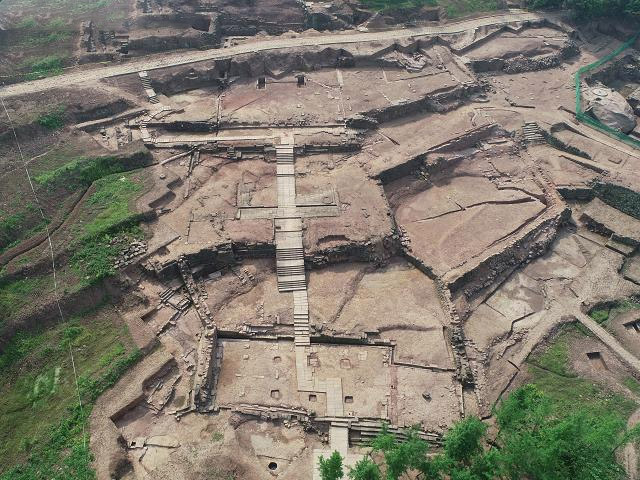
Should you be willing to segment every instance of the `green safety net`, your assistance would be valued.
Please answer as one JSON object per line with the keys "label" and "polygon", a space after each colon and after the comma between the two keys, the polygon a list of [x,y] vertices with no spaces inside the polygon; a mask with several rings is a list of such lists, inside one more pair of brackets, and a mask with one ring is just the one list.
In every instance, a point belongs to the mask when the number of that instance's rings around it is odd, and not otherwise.
{"label": "green safety net", "polygon": [[576,107],[576,116],[577,120],[587,125],[636,148],[640,148],[640,142],[618,130],[612,128],[605,125],[590,115],[585,113],[582,108],[582,96],[581,91],[582,83],[582,79],[585,74],[595,69],[608,62],[633,45],[640,35],[640,31],[638,33],[611,53],[588,65],[580,68],[575,75]]}

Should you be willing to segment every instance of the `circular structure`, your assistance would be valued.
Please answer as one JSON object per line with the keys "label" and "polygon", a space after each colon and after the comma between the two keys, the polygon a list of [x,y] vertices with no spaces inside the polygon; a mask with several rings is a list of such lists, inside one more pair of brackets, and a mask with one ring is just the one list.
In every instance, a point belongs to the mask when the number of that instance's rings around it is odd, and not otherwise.
{"label": "circular structure", "polygon": [[277,469],[278,468],[278,464],[275,462],[270,462],[268,465],[269,470],[273,471]]}

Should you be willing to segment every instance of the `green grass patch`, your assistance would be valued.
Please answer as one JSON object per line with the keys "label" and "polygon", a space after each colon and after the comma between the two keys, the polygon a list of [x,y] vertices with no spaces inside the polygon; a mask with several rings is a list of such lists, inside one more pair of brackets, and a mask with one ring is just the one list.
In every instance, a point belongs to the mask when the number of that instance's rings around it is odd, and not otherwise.
{"label": "green grass patch", "polygon": [[426,6],[437,6],[437,0],[361,0],[361,3],[367,7],[382,11],[392,9],[405,9]]}
{"label": "green grass patch", "polygon": [[606,322],[609,318],[609,309],[595,309],[588,313],[596,322],[601,323],[602,323]]}
{"label": "green grass patch", "polygon": [[62,128],[64,125],[64,114],[66,109],[66,105],[59,105],[54,107],[47,112],[39,116],[38,121],[39,124],[44,127],[51,130],[56,130]]}
{"label": "green grass patch", "polygon": [[633,377],[628,377],[623,380],[623,385],[625,386],[636,395],[640,396],[640,382],[639,382]]}
{"label": "green grass patch", "polygon": [[64,42],[70,39],[72,35],[71,32],[65,31],[52,31],[50,32],[42,31],[32,33],[21,41],[19,45],[31,47],[51,45]]}
{"label": "green grass patch", "polygon": [[142,189],[142,182],[130,174],[113,174],[95,181],[95,191],[90,197],[87,202],[88,207],[92,210],[93,215],[91,221],[84,225],[84,233],[89,237],[109,231],[118,225],[128,222],[135,214],[130,205]]}
{"label": "green grass patch", "polygon": [[33,204],[29,204],[23,209],[10,215],[7,215],[0,211],[0,253],[1,253],[19,244],[22,239],[27,238],[44,230],[50,219],[43,220],[37,212],[36,208]]}
{"label": "green grass patch", "polygon": [[[141,358],[141,352],[134,347],[127,330],[113,310],[107,307],[95,312],[91,312],[42,332],[17,334],[0,356],[0,416],[4,425],[0,432],[0,480],[68,479],[94,479],[96,474],[91,470],[91,456],[88,447],[88,435],[84,439],[82,432],[93,403],[102,392],[114,384],[130,366]],[[81,414],[77,404],[77,394],[69,354],[69,346],[73,349],[84,409]],[[120,352],[108,362],[98,361],[113,356],[114,352]]]}
{"label": "green grass patch", "polygon": [[63,66],[64,58],[59,56],[51,55],[53,56],[42,57],[38,59],[31,60],[22,65],[30,71],[25,78],[27,80],[34,80],[40,78],[60,75],[63,71]]}
{"label": "green grass patch", "polygon": [[476,12],[483,12],[497,10],[499,5],[497,0],[360,0],[364,6],[380,11],[395,9],[406,9],[417,8],[425,6],[433,7],[440,6],[446,10],[448,17],[453,18],[458,17]]}
{"label": "green grass patch", "polygon": [[454,18],[478,12],[487,12],[497,10],[499,5],[497,0],[438,0],[438,2],[447,12],[447,16],[450,18]]}
{"label": "green grass patch", "polygon": [[29,16],[22,19],[16,26],[19,29],[32,29],[37,28],[38,24],[34,18]]}
{"label": "green grass patch", "polygon": [[578,376],[570,369],[569,360],[569,354],[570,342],[584,337],[583,333],[573,326],[567,326],[546,349],[535,355],[528,361],[529,367],[529,372],[532,377],[530,383],[534,384],[542,391],[552,399],[556,409],[564,414],[574,411],[579,408],[587,408],[595,414],[607,415],[612,414],[625,421],[637,407],[634,401],[608,388]]}
{"label": "green grass patch", "polygon": [[92,236],[81,241],[71,259],[71,266],[81,278],[80,287],[92,285],[116,273],[114,264],[122,249],[132,241],[141,239],[143,237],[142,230],[136,225],[132,224],[124,228],[120,229],[114,234],[107,234]]}
{"label": "green grass patch", "polygon": [[47,28],[53,30],[59,30],[64,29],[68,27],[68,24],[66,20],[62,18],[58,17],[56,18],[52,18],[47,24]]}
{"label": "green grass patch", "polygon": [[0,211],[0,253],[7,248],[9,248],[9,245],[16,241],[19,233],[26,218],[26,213],[23,211],[8,215],[4,214],[4,212]]}
{"label": "green grass patch", "polygon": [[122,343],[118,343],[109,351],[99,358],[99,362],[98,362],[101,367],[105,367],[109,365],[117,358],[125,354],[125,347]]}
{"label": "green grass patch", "polygon": [[50,277],[41,277],[36,276],[23,279],[10,281],[0,279],[0,325],[12,317],[33,300],[33,295],[38,292],[41,293],[45,290],[52,287],[52,281]]}
{"label": "green grass patch", "polygon": [[621,313],[633,310],[640,310],[640,301],[634,298],[627,298],[609,302],[605,302],[597,305],[589,311],[589,316],[599,323],[604,324],[610,319]]}
{"label": "green grass patch", "polygon": [[577,376],[568,370],[569,350],[567,338],[565,335],[561,335],[545,350],[531,358],[530,363],[538,367],[549,371],[557,375],[567,377],[571,376],[573,377]]}
{"label": "green grass patch", "polygon": [[121,159],[114,157],[84,157],[80,156],[73,159],[54,169],[43,171],[35,176],[36,183],[48,188],[58,188],[63,187],[69,191],[76,190],[81,187],[88,187],[95,181],[107,176],[127,170]]}
{"label": "green grass patch", "polygon": [[91,285],[115,273],[114,262],[124,247],[133,240],[143,238],[143,233],[138,225],[139,217],[130,206],[142,189],[141,181],[130,174],[116,174],[105,177],[95,182],[95,191],[89,198],[86,205],[90,214],[90,221],[86,223],[78,233],[79,239],[70,263],[74,269],[82,278],[82,285]]}

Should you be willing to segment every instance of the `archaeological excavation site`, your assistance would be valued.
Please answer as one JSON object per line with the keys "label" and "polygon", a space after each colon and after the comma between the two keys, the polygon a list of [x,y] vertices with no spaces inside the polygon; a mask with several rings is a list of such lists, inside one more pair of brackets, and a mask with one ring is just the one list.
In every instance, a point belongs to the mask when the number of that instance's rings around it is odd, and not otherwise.
{"label": "archaeological excavation site", "polygon": [[580,16],[555,2],[379,0],[120,0],[84,1],[1,0],[0,9],[0,479],[334,480],[639,479],[640,459],[640,201],[640,22],[631,14]]}

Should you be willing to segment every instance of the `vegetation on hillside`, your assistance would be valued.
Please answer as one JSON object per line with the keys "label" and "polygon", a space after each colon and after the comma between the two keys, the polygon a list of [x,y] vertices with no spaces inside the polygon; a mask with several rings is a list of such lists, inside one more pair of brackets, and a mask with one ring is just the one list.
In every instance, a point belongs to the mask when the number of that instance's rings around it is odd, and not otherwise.
{"label": "vegetation on hillside", "polygon": [[[627,430],[627,420],[638,405],[632,399],[579,376],[571,369],[569,361],[571,345],[585,341],[585,333],[579,326],[567,325],[552,342],[529,360],[529,383],[513,392],[494,409],[496,428],[490,432],[487,424],[475,417],[468,417],[455,424],[444,436],[442,449],[437,452],[430,451],[430,445],[419,437],[417,429],[410,431],[406,441],[399,441],[386,430],[371,443],[371,452],[352,468],[345,467],[344,475],[336,475],[337,468],[321,470],[328,472],[322,480],[398,480],[411,471],[423,480],[573,480],[578,479],[623,480],[626,475],[617,455],[622,445],[640,439],[640,425]],[[640,383],[628,376],[620,383],[637,395],[640,390]],[[325,463],[339,464],[335,452]]]}
{"label": "vegetation on hillside", "polygon": [[[489,436],[487,424],[472,416],[459,421],[446,433],[441,453],[427,455],[430,445],[419,437],[416,429],[412,430],[405,441],[399,441],[385,429],[372,443],[372,452],[346,474],[350,480],[398,480],[409,472],[413,472],[425,480],[479,480],[502,479],[558,480],[593,479],[613,480],[625,478],[625,471],[615,455],[621,446],[640,437],[640,427],[626,430],[624,421],[611,414],[597,415],[587,408],[581,407],[568,411],[559,410],[552,399],[534,385],[529,384],[513,392],[494,412],[498,429],[497,434]],[[344,477],[340,468],[320,468],[322,480],[337,480]],[[337,465],[339,453],[335,452],[325,464]]]}
{"label": "vegetation on hillside", "polygon": [[640,0],[530,0],[528,5],[532,8],[537,9],[568,9],[573,10],[577,17],[583,19],[590,19],[602,17],[633,15],[640,15]]}
{"label": "vegetation on hillside", "polygon": [[608,183],[595,183],[592,187],[596,195],[604,202],[628,215],[640,220],[640,193],[634,191],[630,189],[621,186]]}
{"label": "vegetation on hillside", "polygon": [[142,231],[138,225],[140,218],[132,207],[132,202],[142,189],[141,181],[130,174],[115,174],[104,177],[94,183],[95,191],[87,201],[87,206],[91,213],[91,220],[84,224],[77,232],[77,239],[73,247],[74,252],[71,258],[71,265],[82,278],[81,285],[91,285],[115,273],[113,265],[122,248],[122,244],[135,239],[140,239],[143,235]]}
{"label": "vegetation on hillside", "polygon": [[364,5],[377,10],[398,9],[402,9],[419,7],[426,6],[437,6],[437,0],[361,0]]}
{"label": "vegetation on hillside", "polygon": [[[0,355],[0,417],[2,421],[0,432],[0,480],[79,479],[94,479],[95,475],[91,468],[91,455],[89,449],[87,421],[92,405],[101,393],[114,384],[127,369],[141,358],[141,353],[135,347],[124,324],[110,307],[103,306],[45,330],[33,333],[21,332],[15,335]],[[76,386],[69,354],[69,349],[73,350],[83,408],[79,408]]]}
{"label": "vegetation on hillside", "polygon": [[[43,221],[36,208],[32,203],[28,204],[11,214],[8,214],[0,209],[0,253],[18,244],[21,239],[35,234],[43,230],[49,219]],[[35,217],[35,224],[31,219]]]}
{"label": "vegetation on hillside", "polygon": [[38,123],[42,126],[50,130],[56,130],[62,128],[64,125],[64,115],[66,108],[64,105],[57,105],[41,115],[38,119]]}
{"label": "vegetation on hillside", "polygon": [[406,9],[417,8],[425,6],[432,7],[439,6],[446,10],[448,18],[454,18],[476,12],[492,11],[498,8],[498,0],[361,0],[364,5],[375,10],[382,11],[396,9]]}
{"label": "vegetation on hillside", "polygon": [[88,187],[95,181],[107,176],[117,173],[123,172],[129,169],[125,164],[121,158],[111,156],[91,157],[78,156],[51,170],[46,170],[39,173],[34,177],[38,184],[48,189],[63,188],[68,191],[72,191],[84,187]]}
{"label": "vegetation on hillside", "polygon": [[25,76],[25,80],[34,80],[39,78],[59,75],[63,72],[64,62],[65,58],[57,55],[52,55],[43,57],[26,61],[21,67],[28,69],[29,73]]}
{"label": "vegetation on hillside", "polygon": [[640,299],[634,297],[599,303],[588,312],[590,316],[599,323],[604,323],[609,320],[610,317],[614,317],[618,314],[632,310],[640,310]]}
{"label": "vegetation on hillside", "polygon": [[[42,295],[52,289],[52,281],[49,277],[31,276],[32,277],[16,280],[10,280],[0,278],[0,327],[8,320],[14,317],[20,310],[31,302],[33,295],[37,294]],[[0,361],[0,371],[1,369],[1,359]]]}

